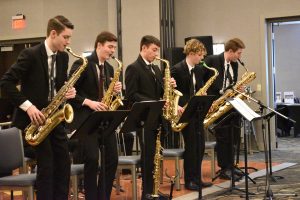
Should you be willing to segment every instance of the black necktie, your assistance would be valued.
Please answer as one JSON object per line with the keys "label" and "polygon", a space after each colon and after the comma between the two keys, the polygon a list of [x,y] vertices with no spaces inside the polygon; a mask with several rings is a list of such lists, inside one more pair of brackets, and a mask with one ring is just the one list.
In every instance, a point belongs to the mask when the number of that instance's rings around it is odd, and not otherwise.
{"label": "black necktie", "polygon": [[100,71],[99,76],[99,101],[101,101],[104,95],[104,67],[101,63],[101,65],[98,65],[99,71]]}
{"label": "black necktie", "polygon": [[147,68],[151,73],[151,74],[155,80],[156,80],[154,68],[153,69],[153,64],[149,64],[148,66],[147,64]]}
{"label": "black necktie", "polygon": [[193,82],[194,72],[194,68],[192,68],[190,72],[190,97],[194,96],[195,92],[195,87]]}
{"label": "black necktie", "polygon": [[[229,80],[229,84],[233,83],[232,82],[232,78],[230,72],[230,68],[229,70],[230,66],[228,63],[227,65],[225,79],[225,85],[227,82],[227,78]],[[227,85],[226,86],[227,88]]]}
{"label": "black necktie", "polygon": [[55,90],[55,82],[54,69],[54,65],[56,61],[56,54],[52,54],[54,55],[51,55],[52,60],[51,61],[50,76],[50,102],[53,99]]}

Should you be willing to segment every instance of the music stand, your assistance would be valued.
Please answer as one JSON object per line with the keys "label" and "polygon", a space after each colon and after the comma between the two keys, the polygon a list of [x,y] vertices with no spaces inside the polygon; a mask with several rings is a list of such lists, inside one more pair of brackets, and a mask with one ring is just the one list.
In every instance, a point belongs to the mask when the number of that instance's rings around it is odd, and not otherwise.
{"label": "music stand", "polygon": [[[145,148],[144,133],[145,129],[150,130],[151,130],[155,129],[157,124],[156,122],[158,119],[162,114],[162,109],[165,103],[165,101],[141,101],[143,102],[138,102],[134,103],[131,109],[131,111],[125,121],[119,133],[123,133],[135,131],[139,129],[141,129],[142,141],[144,145],[143,145],[142,149],[145,154]],[[145,163],[146,163],[145,156],[144,157],[143,161],[144,170],[145,172],[147,167]],[[143,173],[142,176],[144,183],[147,184],[145,181],[145,173]]]}
{"label": "music stand", "polygon": [[100,146],[101,167],[102,179],[101,179],[103,186],[101,192],[101,198],[99,199],[106,199],[105,190],[105,180],[106,182],[105,176],[106,172],[105,171],[105,155],[104,138],[109,134],[113,133],[120,123],[123,121],[130,111],[96,111],[91,114],[81,125],[72,136],[72,138],[80,140],[82,140],[90,134],[97,132],[97,134],[101,134],[102,143]]}
{"label": "music stand", "polygon": [[[235,182],[239,180],[240,180],[240,178],[236,179],[234,175],[236,174],[234,173],[235,169],[239,170],[242,174],[242,176],[245,176],[245,179],[249,179],[255,184],[257,183],[243,171],[238,167],[234,164],[234,160],[235,148],[237,152],[237,154],[239,153],[238,151],[239,147],[234,147],[234,128],[241,128],[241,127],[234,124],[233,118],[240,114],[239,113],[235,111],[236,112],[231,112],[231,113],[227,115],[215,124],[211,126],[208,128],[209,132],[214,133],[214,129],[218,129],[230,127],[230,134],[231,150],[231,154],[232,158],[231,165],[230,170],[231,168],[231,184],[229,189],[227,190],[231,193],[234,189],[235,190],[246,193],[246,191],[236,187]],[[230,124],[223,125],[229,118],[230,120]],[[217,176],[212,179],[213,181],[218,178],[221,174],[220,172]],[[237,144],[238,142],[237,146],[239,146],[240,140],[240,138],[239,138]],[[225,193],[227,192],[226,190]]]}
{"label": "music stand", "polygon": [[[296,121],[280,113],[269,107],[264,105],[261,101],[254,98],[233,88],[232,89],[232,90],[251,100],[260,106],[259,110],[260,108],[261,113],[263,113],[263,110],[266,109],[270,111],[272,111],[271,112],[264,116],[262,116],[258,119],[266,119],[270,120],[271,117],[275,114],[293,123],[296,123]],[[266,183],[267,187],[266,194],[266,198],[271,199],[272,199],[274,195],[271,189],[269,182],[269,167],[267,163],[268,163],[268,152],[267,154],[268,149],[266,143],[266,138],[265,127],[263,123],[262,122],[262,127],[264,143],[266,168]],[[269,121],[268,121],[269,147],[269,155],[271,155],[271,146],[270,129],[270,125]],[[281,195],[296,196],[296,194],[278,194],[276,195]],[[271,167],[271,162],[270,165]]]}
{"label": "music stand", "polygon": [[[215,95],[207,95],[205,96],[193,96],[189,101],[186,108],[178,122],[179,123],[186,123],[193,119],[193,118],[197,118],[198,123],[203,123],[205,117],[208,111],[211,106],[212,102],[216,99]],[[199,180],[198,199],[202,199],[202,190],[201,167],[202,169],[201,164],[202,160],[199,159],[200,173]],[[201,154],[201,148],[199,148],[199,157]],[[201,139],[200,135],[199,137],[198,136],[199,140]],[[198,140],[199,144],[202,142]]]}
{"label": "music stand", "polygon": [[[242,117],[244,122],[246,120],[250,122],[254,121],[258,119],[261,119],[262,117],[251,109],[248,105],[244,103],[241,99],[237,98],[232,98],[234,99],[229,99],[227,100],[235,109]],[[249,199],[248,184],[248,180],[247,175],[248,177],[248,166],[247,153],[248,155],[247,148],[247,143],[246,128],[244,124],[244,150],[245,168],[245,175],[246,173],[245,182],[245,190],[246,198],[247,200]]]}

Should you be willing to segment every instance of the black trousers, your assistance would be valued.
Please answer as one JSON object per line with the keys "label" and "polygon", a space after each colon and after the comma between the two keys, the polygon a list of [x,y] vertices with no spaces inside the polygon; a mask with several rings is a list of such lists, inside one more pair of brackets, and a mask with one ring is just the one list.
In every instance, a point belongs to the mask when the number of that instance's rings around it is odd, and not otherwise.
{"label": "black trousers", "polygon": [[183,156],[184,158],[184,177],[185,183],[191,182],[191,181],[195,182],[199,181],[201,176],[200,172],[200,168],[202,163],[203,158],[205,149],[205,143],[203,125],[197,120],[194,119],[190,121],[190,122],[182,131],[183,136],[185,144],[185,151]]}
{"label": "black trousers", "polygon": [[[143,187],[142,195],[142,199],[146,199],[145,198],[147,194],[152,194],[153,190],[153,185],[154,181],[153,177],[154,163],[154,159],[156,143],[156,139],[158,131],[156,129],[154,130],[144,130],[144,134],[143,134],[141,130],[138,130],[137,133],[139,138],[141,149],[141,162],[142,182],[142,189]],[[142,134],[144,137],[145,138],[143,138]]]}
{"label": "black trousers", "polygon": [[[240,142],[240,136],[241,132],[240,127],[240,116],[238,115],[232,115],[232,117],[230,117],[221,124],[220,125],[215,131],[216,143],[216,150],[217,154],[218,166],[222,169],[229,169],[232,165],[234,162],[234,156],[232,153],[235,144],[236,146],[237,142]],[[223,118],[226,117],[225,115]]]}
{"label": "black trousers", "polygon": [[68,139],[63,125],[58,125],[48,136],[43,142],[36,146],[37,170],[37,178],[36,182],[37,192],[37,200],[67,200],[68,198],[69,185],[70,173],[70,160],[68,148]]}
{"label": "black trousers", "polygon": [[[117,170],[118,160],[117,144],[116,137],[114,132],[106,135],[103,139],[101,133],[94,132],[86,137],[81,144],[81,148],[79,145],[79,149],[82,148],[83,157],[84,165],[84,178],[85,200],[93,200],[102,199],[101,197],[105,196],[107,200],[109,200],[111,193],[116,171]],[[104,145],[105,153],[105,166],[101,166],[101,167],[100,175],[97,182],[97,177],[99,170],[99,148],[102,144],[102,140]],[[102,183],[103,173],[101,173],[103,171],[103,167],[105,167],[105,184]],[[102,193],[104,190],[105,194]]]}

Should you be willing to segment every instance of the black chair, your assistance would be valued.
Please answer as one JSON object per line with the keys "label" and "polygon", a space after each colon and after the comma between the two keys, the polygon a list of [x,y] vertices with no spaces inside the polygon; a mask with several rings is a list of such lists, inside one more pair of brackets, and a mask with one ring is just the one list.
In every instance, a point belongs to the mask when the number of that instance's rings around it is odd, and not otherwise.
{"label": "black chair", "polygon": [[[24,168],[25,164],[24,157],[23,143],[21,133],[17,128],[10,128],[8,129],[0,130],[0,173],[10,173],[14,170],[18,168]],[[23,195],[24,194],[28,195],[29,200],[34,200],[34,186],[36,178],[36,174],[20,174],[18,175],[10,175],[0,178],[0,191],[7,190],[12,191],[16,190],[20,190],[24,191]]]}

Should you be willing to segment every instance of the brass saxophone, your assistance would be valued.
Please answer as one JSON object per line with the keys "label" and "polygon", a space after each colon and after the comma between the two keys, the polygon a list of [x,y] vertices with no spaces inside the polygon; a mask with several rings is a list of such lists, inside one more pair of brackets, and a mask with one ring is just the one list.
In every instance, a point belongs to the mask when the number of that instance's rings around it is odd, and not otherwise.
{"label": "brass saxophone", "polygon": [[115,85],[118,80],[119,82],[119,77],[122,71],[122,62],[113,56],[111,57],[118,63],[118,67],[115,71],[114,76],[104,96],[101,101],[103,103],[107,106],[109,111],[113,111],[117,110],[119,106],[123,106],[122,98],[120,94],[121,93],[115,94],[113,90]]}
{"label": "brass saxophone", "polygon": [[165,119],[171,122],[174,120],[172,119],[178,115],[178,102],[181,95],[182,97],[182,93],[180,91],[176,90],[171,86],[170,85],[170,81],[171,77],[169,61],[158,57],[155,58],[165,63],[166,65],[165,69],[164,84],[164,91],[163,100],[165,100],[167,105],[163,110],[163,115]]}
{"label": "brass saxophone", "polygon": [[160,129],[157,135],[156,142],[155,154],[154,159],[154,165],[153,178],[154,182],[153,187],[153,192],[151,195],[152,199],[158,199],[159,197],[159,192],[161,172],[160,168],[161,166],[161,161],[163,160],[163,156],[162,153],[163,147],[162,147],[160,138],[161,134],[161,130]]}
{"label": "brass saxophone", "polygon": [[[213,71],[214,73],[214,74],[205,84],[205,85],[196,92],[195,96],[201,96],[205,95],[209,87],[210,87],[217,77],[219,73],[218,72],[215,68],[211,67],[208,67],[205,62],[202,62],[202,65],[206,68]],[[180,119],[181,115],[177,115],[173,122],[172,120],[171,126],[173,131],[178,132],[179,132],[189,124],[187,123],[178,123],[179,119]],[[185,104],[183,108],[186,109],[186,108],[188,104]]]}
{"label": "brass saxophone", "polygon": [[218,119],[231,109],[232,109],[232,105],[226,101],[229,98],[236,98],[245,99],[245,97],[241,94],[238,93],[234,90],[239,90],[239,88],[243,85],[249,84],[252,81],[256,78],[256,73],[254,72],[249,72],[247,68],[242,64],[246,71],[242,76],[241,80],[238,81],[233,88],[233,90],[227,90],[221,97],[214,101],[211,107],[204,120],[203,125],[204,123],[204,128],[208,128],[211,125]]}
{"label": "brass saxophone", "polygon": [[65,104],[62,109],[58,110],[60,105],[64,104],[66,100],[65,95],[70,88],[72,88],[82,73],[85,69],[87,65],[87,59],[74,53],[73,52],[70,47],[66,47],[66,50],[72,55],[83,60],[83,64],[77,69],[71,77],[65,84],[57,93],[56,95],[47,107],[42,109],[42,113],[46,119],[44,125],[38,126],[32,123],[27,126],[25,130],[25,139],[30,145],[35,146],[41,143],[56,126],[64,120],[68,123],[72,123],[74,116],[73,107],[69,104]]}

